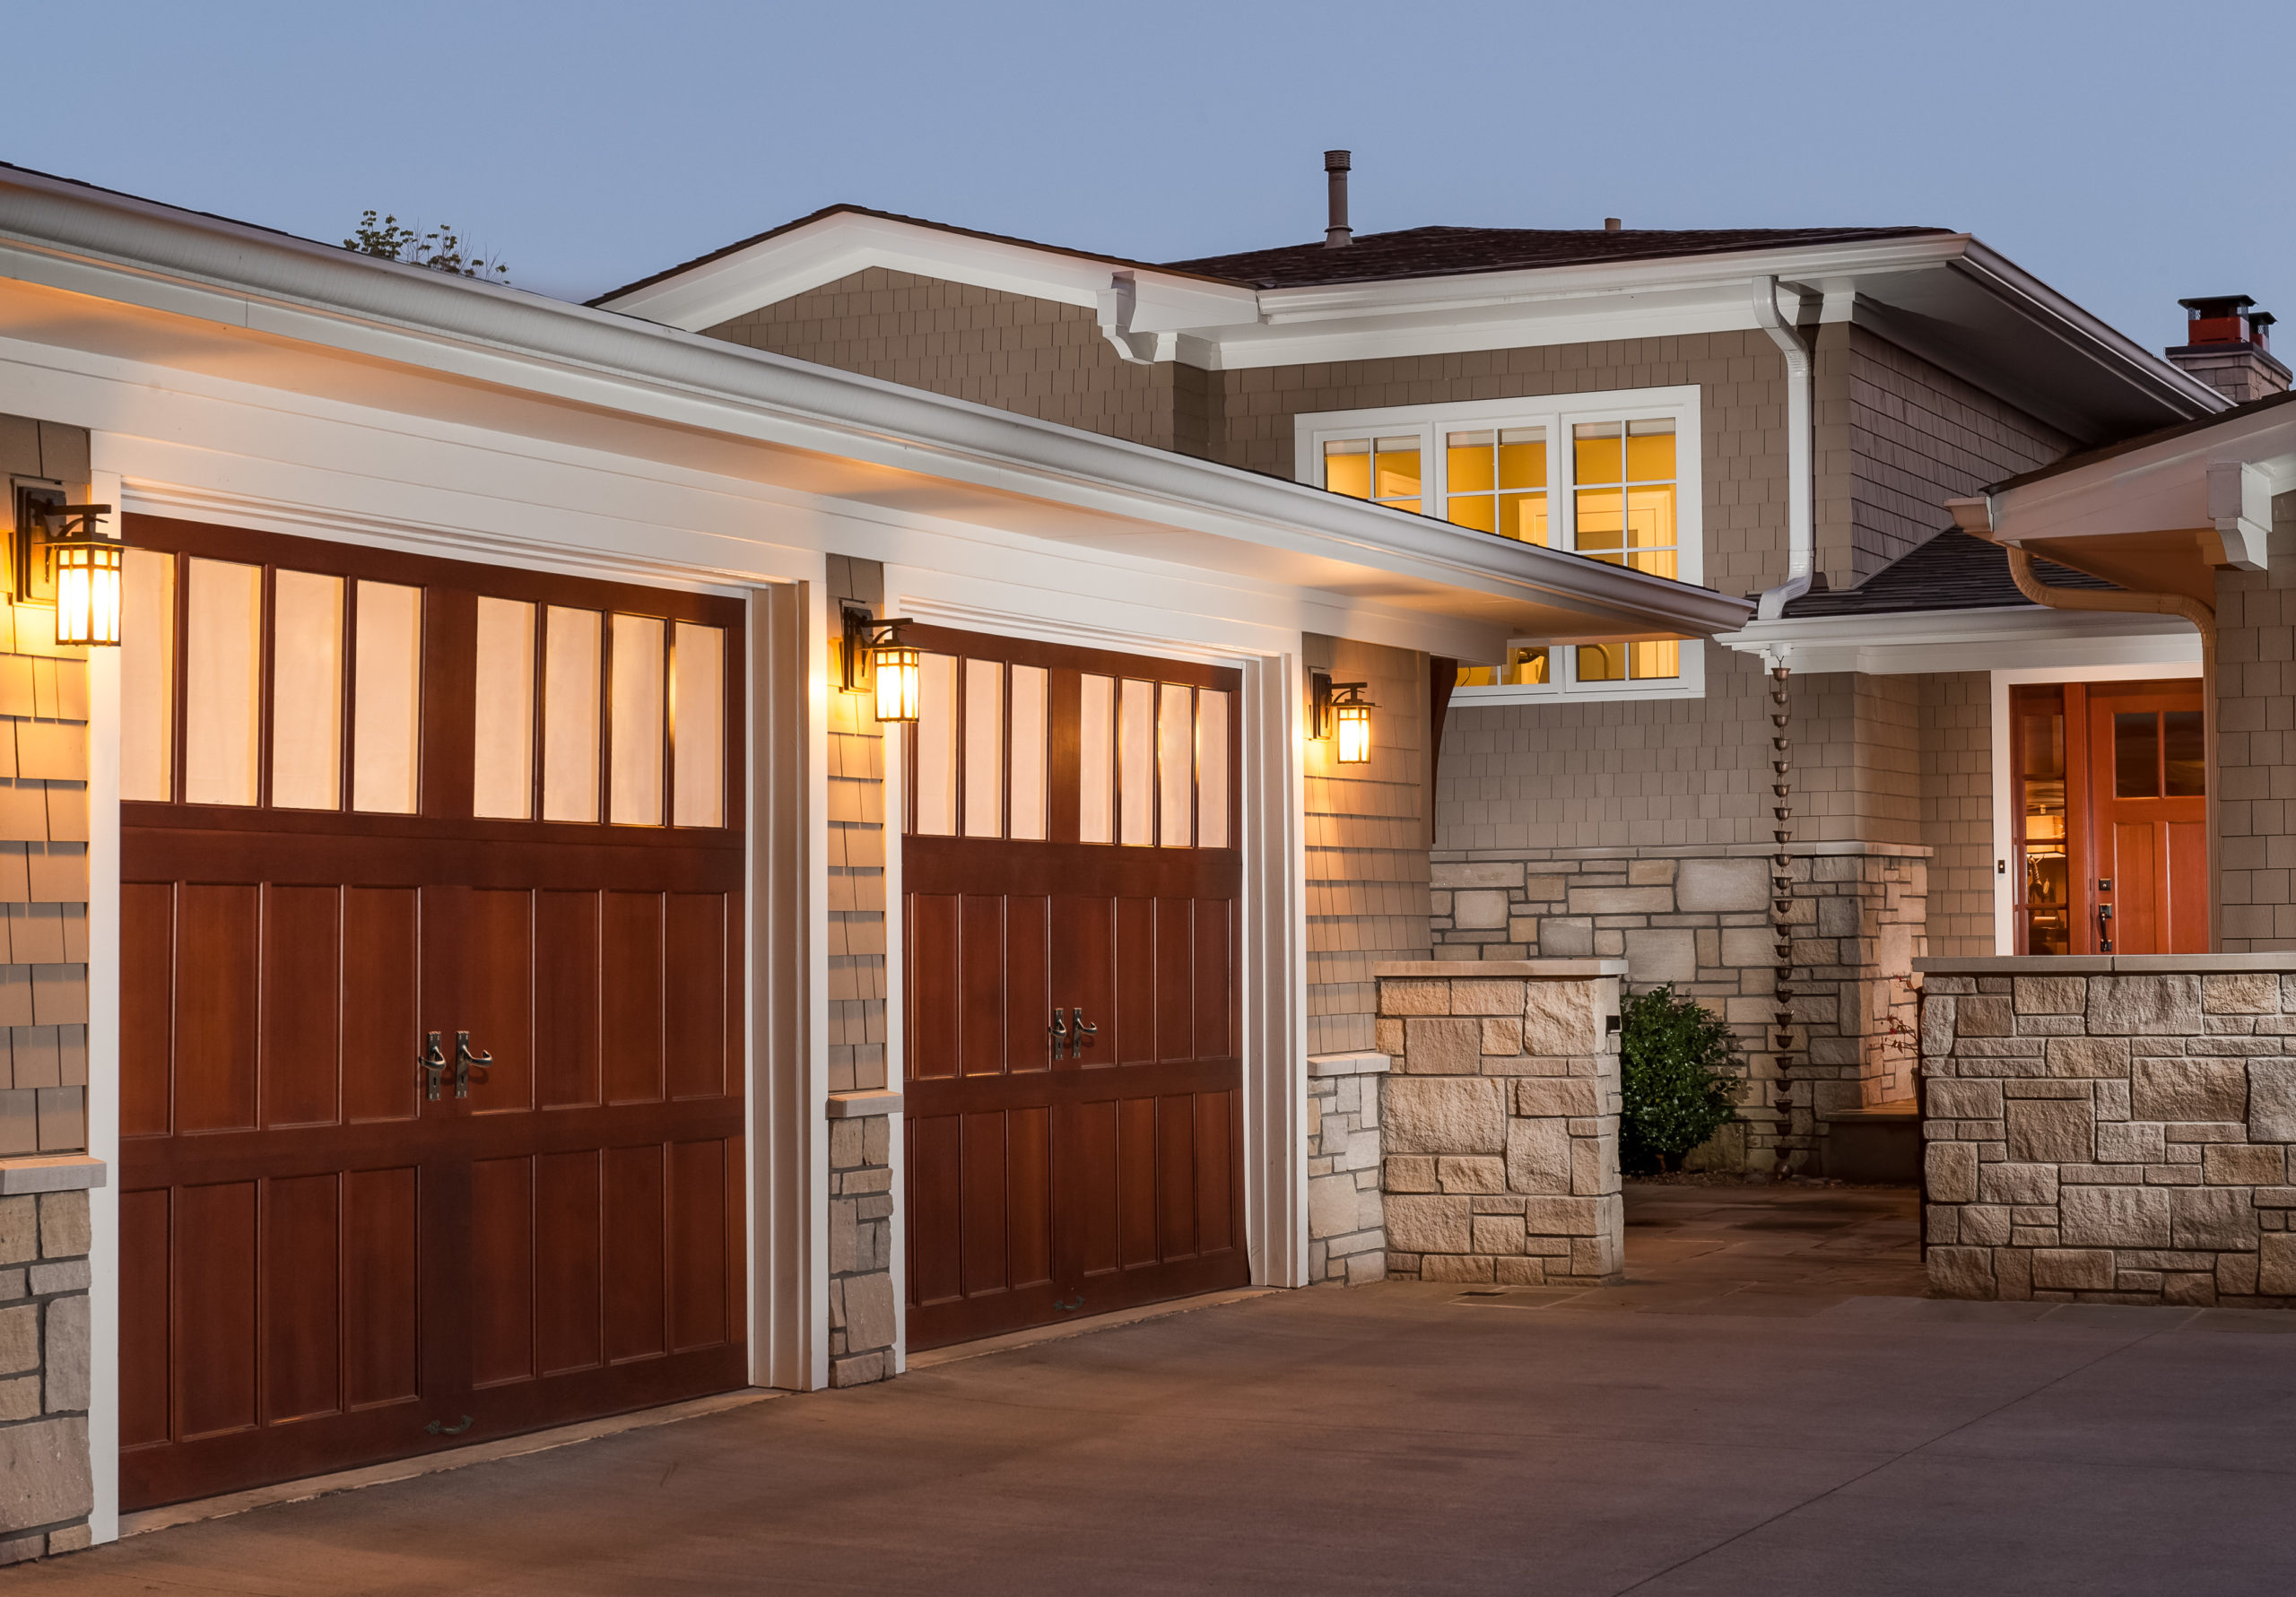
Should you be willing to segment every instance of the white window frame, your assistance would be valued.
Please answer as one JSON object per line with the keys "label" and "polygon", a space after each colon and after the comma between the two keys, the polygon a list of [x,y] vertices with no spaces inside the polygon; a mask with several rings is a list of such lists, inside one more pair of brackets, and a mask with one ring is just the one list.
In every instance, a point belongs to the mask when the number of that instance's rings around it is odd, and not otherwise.
{"label": "white window frame", "polygon": [[[1575,489],[1570,429],[1580,423],[1671,419],[1676,430],[1678,576],[1686,584],[1703,584],[1702,461],[1700,387],[1684,386],[1298,414],[1294,419],[1295,476],[1306,485],[1324,487],[1324,444],[1355,438],[1417,434],[1422,443],[1422,507],[1441,507],[1447,497],[1447,457],[1439,441],[1448,430],[1545,427],[1549,449],[1548,525],[1552,549],[1575,551]],[[1550,682],[1457,688],[1454,703],[1508,703],[1592,697],[1657,699],[1704,697],[1706,678],[1704,638],[1683,638],[1680,677],[1665,681],[1578,681],[1574,642],[1526,638],[1509,642],[1549,647]]]}

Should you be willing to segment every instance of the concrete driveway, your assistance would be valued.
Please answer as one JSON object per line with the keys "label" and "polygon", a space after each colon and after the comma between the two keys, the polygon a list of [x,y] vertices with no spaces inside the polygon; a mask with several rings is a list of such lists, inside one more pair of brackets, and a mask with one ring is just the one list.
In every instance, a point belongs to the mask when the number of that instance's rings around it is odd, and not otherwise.
{"label": "concrete driveway", "polygon": [[1471,1592],[1560,1593],[2285,1593],[2295,1590],[2296,1314],[1935,1301],[1879,1293],[1909,1290],[1902,1194],[1647,1187],[1633,1197],[1630,1287],[1571,1295],[1409,1285],[1274,1294],[924,1368],[882,1386],[779,1400],[544,1453],[158,1532],[0,1576],[25,1593]]}

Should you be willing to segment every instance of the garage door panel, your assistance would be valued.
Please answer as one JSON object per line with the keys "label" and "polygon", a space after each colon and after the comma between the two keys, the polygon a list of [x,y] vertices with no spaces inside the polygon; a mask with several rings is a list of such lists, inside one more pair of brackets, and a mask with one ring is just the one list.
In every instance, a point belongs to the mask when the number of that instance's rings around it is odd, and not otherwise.
{"label": "garage door panel", "polygon": [[658,1102],[664,1095],[665,994],[664,895],[618,891],[603,895],[602,966],[613,977],[602,985],[604,1094],[609,1103]]}
{"label": "garage door panel", "polygon": [[673,893],[666,899],[666,1079],[669,1096],[680,1099],[724,1096],[730,1066],[726,896],[723,894]]}
{"label": "garage door panel", "polygon": [[607,1358],[613,1362],[657,1357],[665,1352],[664,1150],[659,1145],[605,1150],[604,1246],[607,1280],[605,1325]]}
{"label": "garage door panel", "polygon": [[343,1365],[345,1404],[353,1410],[413,1400],[418,1393],[417,1271],[419,1241],[418,1173],[413,1167],[350,1171],[344,1179],[342,1237],[344,1327]]}
{"label": "garage door panel", "polygon": [[726,1273],[726,1146],[722,1140],[674,1143],[669,1149],[668,1271],[670,1347],[679,1351],[714,1346],[728,1341],[731,1297]]}
{"label": "garage door panel", "polygon": [[176,1337],[170,1382],[175,1409],[174,1436],[186,1441],[250,1428],[257,1422],[257,1183],[251,1181],[180,1188],[175,1197],[170,1254]]}
{"label": "garage door panel", "polygon": [[550,1375],[592,1367],[603,1362],[603,1273],[600,1160],[597,1151],[585,1150],[543,1155],[535,1160],[535,1231],[536,1363],[542,1374]]}
{"label": "garage door panel", "polygon": [[170,1131],[172,1065],[174,889],[171,883],[124,883],[121,890],[120,960],[121,1135],[126,1138],[166,1136]]}
{"label": "garage door panel", "polygon": [[422,1100],[412,1063],[419,1051],[417,950],[418,946],[418,895],[415,889],[352,887],[344,890],[341,1042],[344,1115],[352,1122],[412,1121],[418,1115]]}
{"label": "garage door panel", "polygon": [[337,1412],[341,1406],[339,1384],[341,1276],[339,1178],[333,1174],[265,1181],[262,1185],[260,1295],[262,1417],[268,1424]]}
{"label": "garage door panel", "polygon": [[535,1277],[533,1162],[526,1157],[479,1161],[473,1166],[470,1231],[473,1276],[486,1288],[472,1297],[472,1368],[474,1384],[480,1387],[531,1377],[534,1372]]}
{"label": "garage door panel", "polygon": [[260,941],[260,893],[253,884],[187,883],[178,891],[173,1069],[175,1128],[178,1133],[250,1128],[257,1124],[257,1053]]}
{"label": "garage door panel", "polygon": [[264,1124],[273,1127],[333,1124],[340,1111],[341,892],[338,888],[274,884],[264,890],[260,1069]]}
{"label": "garage door panel", "polygon": [[600,1100],[599,895],[594,891],[544,890],[535,894],[535,1026],[538,1102],[546,1107],[596,1105]]}

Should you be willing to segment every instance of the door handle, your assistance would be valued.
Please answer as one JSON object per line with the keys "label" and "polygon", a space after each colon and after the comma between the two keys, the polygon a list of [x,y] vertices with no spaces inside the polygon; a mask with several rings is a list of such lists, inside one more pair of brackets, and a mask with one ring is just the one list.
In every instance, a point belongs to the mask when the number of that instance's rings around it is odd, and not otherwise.
{"label": "door handle", "polygon": [[1081,1059],[1083,1050],[1089,1041],[1095,1037],[1100,1028],[1095,1024],[1088,1024],[1084,1020],[1081,1007],[1072,1009],[1073,1021],[1071,1031],[1073,1038],[1073,1057]]}
{"label": "door handle", "polygon": [[418,1079],[424,1086],[426,1098],[430,1102],[440,1099],[442,1079],[448,1063],[441,1049],[441,1033],[434,1031],[428,1033],[427,1051],[418,1056]]}
{"label": "door handle", "polygon": [[2113,917],[2113,907],[2109,904],[2101,904],[2096,908],[2099,924],[2100,953],[2109,953],[2112,952],[2111,924]]}
{"label": "door handle", "polygon": [[476,1069],[478,1083],[484,1085],[490,1079],[488,1068],[492,1063],[491,1053],[474,1054],[469,1048],[469,1032],[459,1030],[457,1034],[457,1052],[455,1063],[456,1096],[458,1099],[468,1098],[473,1069]]}
{"label": "door handle", "polygon": [[1057,1006],[1053,1011],[1052,1020],[1047,1030],[1051,1041],[1053,1060],[1057,1062],[1065,1058],[1065,1046],[1070,1036],[1060,1010]]}

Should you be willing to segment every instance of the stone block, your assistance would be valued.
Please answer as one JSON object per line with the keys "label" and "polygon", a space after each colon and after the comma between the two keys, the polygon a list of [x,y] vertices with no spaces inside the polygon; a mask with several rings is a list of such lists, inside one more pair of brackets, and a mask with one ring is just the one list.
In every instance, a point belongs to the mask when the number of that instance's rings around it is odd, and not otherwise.
{"label": "stone block", "polygon": [[1309,1237],[1326,1238],[1351,1234],[1359,1228],[1359,1192],[1352,1174],[1338,1174],[1310,1178],[1308,1183]]}
{"label": "stone block", "polygon": [[2049,1164],[2090,1162],[2094,1156],[2094,1112],[2086,1099],[2013,1098],[2006,1105],[2007,1139],[2011,1161]]}
{"label": "stone block", "polygon": [[2100,1122],[2096,1129],[2098,1160],[2109,1163],[2158,1163],[2164,1159],[2164,1127],[2156,1122]]}
{"label": "stone block", "polygon": [[83,1410],[89,1407],[91,1377],[91,1299],[84,1293],[52,1299],[46,1308],[44,1372],[47,1411]]}
{"label": "stone block", "polygon": [[39,1364],[39,1307],[29,1304],[0,1311],[0,1376],[37,1369]]}
{"label": "stone block", "polygon": [[2248,1107],[2247,1116],[2250,1135],[2260,1141],[2296,1142],[2296,1058],[2253,1058],[2248,1062]]}
{"label": "stone block", "polygon": [[1598,1235],[1604,1231],[1605,1204],[1616,1205],[1616,1198],[1536,1196],[1526,1201],[1524,1217],[1525,1230],[1531,1235],[1575,1237]]}
{"label": "stone block", "polygon": [[1927,1084],[1927,1114],[1934,1119],[2000,1119],[2005,1113],[2001,1085],[1996,1081],[1937,1080]]}
{"label": "stone block", "polygon": [[1595,1081],[1583,1078],[1525,1078],[1515,1081],[1515,1115],[1535,1118],[1593,1117],[1603,1114],[1602,1096]]}
{"label": "stone block", "polygon": [[2256,1247],[2258,1233],[2256,1214],[2246,1192],[2238,1189],[2199,1186],[2169,1187],[2174,1248],[2248,1251]]}
{"label": "stone block", "polygon": [[2271,972],[2239,972],[2203,976],[2203,1010],[2209,1014],[2277,1014],[2280,1011],[2280,976]]}
{"label": "stone block", "polygon": [[1630,860],[1628,867],[1628,881],[1630,885],[1660,885],[1673,883],[1677,873],[1678,861],[1667,858]]}
{"label": "stone block", "polygon": [[0,1197],[0,1264],[25,1263],[38,1257],[38,1231],[36,1198],[27,1195]]}
{"label": "stone block", "polygon": [[1958,998],[1925,990],[1919,1002],[1919,1047],[1925,1055],[1943,1056],[1951,1055],[1954,1043]]}
{"label": "stone block", "polygon": [[2276,1232],[2264,1235],[2259,1241],[2257,1290],[2265,1295],[2296,1298],[2296,1233]]}
{"label": "stone block", "polygon": [[1386,1254],[1376,1249],[1348,1256],[1345,1262],[1348,1286],[1364,1285],[1387,1279]]}
{"label": "stone block", "polygon": [[1983,1163],[1978,1167],[1977,1198],[1986,1203],[2032,1206],[2051,1206],[2058,1201],[2059,1177],[2055,1165],[1998,1161]]}
{"label": "stone block", "polygon": [[2004,996],[1971,996],[1956,1000],[1955,1030],[1959,1037],[2007,1037],[2016,1035],[2015,1014],[2010,998]]}
{"label": "stone block", "polygon": [[1674,905],[1684,913],[1754,911],[1767,908],[1770,890],[1769,861],[1755,857],[1690,858],[1680,861],[1674,885]]}
{"label": "stone block", "polygon": [[2013,1247],[1995,1249],[1993,1260],[1996,1297],[2005,1301],[2023,1301],[2031,1299],[2031,1254],[2027,1250]]}
{"label": "stone block", "polygon": [[1956,1245],[1929,1247],[1925,1263],[1933,1292],[1938,1297],[1970,1299],[1989,1299],[1996,1294],[1993,1269],[1994,1250],[1990,1248]]}
{"label": "stone block", "polygon": [[1605,1279],[1617,1275],[1622,1268],[1622,1241],[1616,1234],[1599,1234],[1590,1237],[1573,1237],[1569,1255],[1570,1276],[1580,1279]]}
{"label": "stone block", "polygon": [[891,1274],[882,1272],[848,1278],[843,1282],[848,1349],[856,1351],[891,1347],[895,1340],[895,1301]]}
{"label": "stone block", "polygon": [[2219,1295],[2242,1297],[2255,1295],[2258,1278],[2257,1256],[2253,1254],[2219,1254],[2214,1260],[2213,1286]]}
{"label": "stone block", "polygon": [[1621,1190],[1621,1176],[1615,1135],[1571,1138],[1571,1192],[1574,1195],[1598,1196]]}
{"label": "stone block", "polygon": [[2277,1144],[2213,1143],[2204,1147],[2203,1180],[2207,1185],[2278,1186],[2287,1178],[2284,1150]]}
{"label": "stone block", "polygon": [[2092,1035],[2157,1037],[2191,1035],[2203,1032],[2200,977],[2193,974],[2136,975],[2118,974],[2088,977],[2086,1021]]}
{"label": "stone block", "polygon": [[1592,981],[1533,981],[1526,983],[1523,1009],[1523,1053],[1536,1056],[1565,1056],[1591,1055],[1603,1051],[1606,1034],[1597,999],[1604,985]]}
{"label": "stone block", "polygon": [[1502,1159],[1488,1156],[1439,1157],[1437,1163],[1438,1189],[1446,1193],[1496,1193],[1507,1191],[1506,1167]]}
{"label": "stone block", "polygon": [[1968,1202],[1977,1201],[1979,1163],[1976,1145],[1968,1141],[1933,1141],[1927,1143],[1925,1152],[1925,1190],[1928,1200],[1939,1202]]}
{"label": "stone block", "polygon": [[1430,1254],[1421,1259],[1421,1278],[1426,1281],[1460,1284],[1490,1283],[1494,1280],[1494,1260],[1489,1256]]}
{"label": "stone block", "polygon": [[1507,1119],[1503,1084],[1485,1077],[1391,1076],[1383,1093],[1383,1129],[1387,1149],[1396,1153],[1462,1154],[1498,1154],[1505,1152]]}
{"label": "stone block", "polygon": [[1520,1019],[1485,1019],[1481,1021],[1481,1053],[1486,1057],[1512,1057],[1522,1054],[1522,1029]]}
{"label": "stone block", "polygon": [[2170,1210],[2167,1188],[2135,1185],[2078,1185],[2063,1187],[2058,1209],[2061,1240],[2068,1245],[2135,1248],[2166,1248],[2171,1245]]}
{"label": "stone block", "polygon": [[[1952,1239],[1964,1245],[2005,1245],[2010,1241],[2014,1211],[2007,1207],[1973,1204],[1960,1207],[1954,1211],[1960,1216],[1957,1237]],[[1933,1231],[1933,1241],[1949,1240],[1935,1237]]]}
{"label": "stone block", "polygon": [[1519,1254],[1525,1237],[1523,1221],[1518,1215],[1474,1215],[1471,1219],[1472,1251],[1481,1255]]}
{"label": "stone block", "polygon": [[85,1255],[91,1252],[89,1195],[84,1190],[46,1193],[38,1198],[41,1257],[52,1259]]}
{"label": "stone block", "polygon": [[1385,1202],[1388,1246],[1393,1250],[1423,1254],[1463,1254],[1471,1250],[1471,1200],[1462,1195],[1403,1195],[1391,1193]]}
{"label": "stone block", "polygon": [[2238,1058],[2167,1056],[2137,1058],[2132,1064],[2132,1115],[2138,1121],[2243,1123],[2247,1117],[2247,1072],[2243,1062]]}
{"label": "stone block", "polygon": [[1389,1016],[1439,1016],[1449,1013],[1449,983],[1447,979],[1388,978],[1379,981],[1379,1013]]}
{"label": "stone block", "polygon": [[2113,1255],[2109,1250],[2071,1250],[2073,1249],[2037,1248],[2032,1254],[2032,1285],[2039,1289],[2083,1290],[2111,1290],[2115,1277]]}
{"label": "stone block", "polygon": [[50,1524],[85,1516],[92,1509],[92,1487],[85,1418],[49,1419],[0,1429],[0,1526],[16,1527]]}
{"label": "stone block", "polygon": [[2014,1009],[2021,1015],[2071,1015],[2083,1013],[2086,996],[2086,979],[2080,976],[2017,976],[2013,979],[2012,992]]}
{"label": "stone block", "polygon": [[1584,958],[1593,956],[1596,947],[1595,930],[1591,918],[1546,917],[1540,922],[1540,951],[1543,956],[1553,958]]}
{"label": "stone block", "polygon": [[1519,862],[1438,862],[1431,865],[1431,886],[1436,890],[1466,888],[1510,888],[1522,886],[1525,879],[1524,865]]}
{"label": "stone block", "polygon": [[1535,1287],[1546,1284],[1544,1260],[1541,1258],[1500,1256],[1494,1259],[1495,1284]]}
{"label": "stone block", "polygon": [[1453,893],[1453,924],[1460,929],[1490,930],[1504,928],[1509,917],[1509,895],[1502,890],[1464,890]]}
{"label": "stone block", "polygon": [[1520,979],[1459,977],[1452,980],[1450,1013],[1455,1016],[1520,1016],[1524,1006],[1524,982]]}
{"label": "stone block", "polygon": [[1568,879],[1561,876],[1548,875],[1544,876],[1526,876],[1522,888],[1525,898],[1532,903],[1552,903],[1563,900],[1568,884]]}
{"label": "stone block", "polygon": [[2130,1073],[2130,1047],[2125,1037],[2050,1037],[2046,1043],[2047,1069],[2049,1076],[2063,1079],[2126,1079]]}
{"label": "stone block", "polygon": [[1564,1123],[1555,1120],[1514,1118],[1508,1126],[1507,1183],[1509,1191],[1527,1193],[1566,1194],[1571,1188],[1571,1141]]}
{"label": "stone block", "polygon": [[1479,1068],[1481,1056],[1481,1022],[1472,1018],[1410,1018],[1405,1022],[1406,1036],[1404,1063],[1409,1075],[1474,1074]]}
{"label": "stone block", "polygon": [[1431,1193],[1438,1190],[1435,1157],[1427,1155],[1387,1156],[1384,1160],[1383,1185],[1386,1191],[1392,1193]]}
{"label": "stone block", "polygon": [[1631,979],[1638,984],[1680,984],[1696,981],[1699,970],[1695,932],[1687,928],[1628,929],[1624,934],[1625,953]]}
{"label": "stone block", "polygon": [[1598,916],[1667,914],[1674,912],[1674,890],[1665,887],[1574,887],[1568,891],[1567,905],[1571,914]]}

